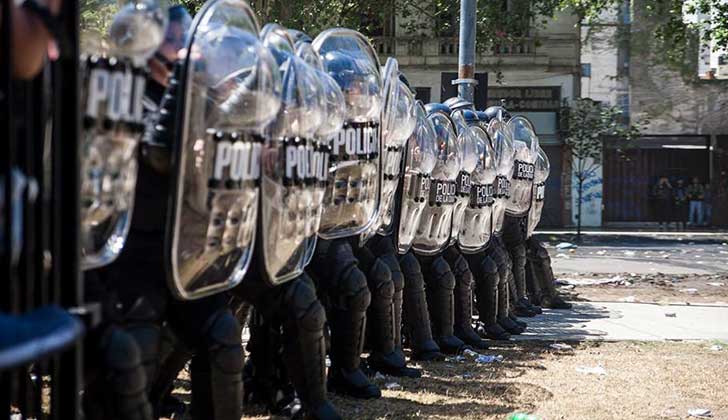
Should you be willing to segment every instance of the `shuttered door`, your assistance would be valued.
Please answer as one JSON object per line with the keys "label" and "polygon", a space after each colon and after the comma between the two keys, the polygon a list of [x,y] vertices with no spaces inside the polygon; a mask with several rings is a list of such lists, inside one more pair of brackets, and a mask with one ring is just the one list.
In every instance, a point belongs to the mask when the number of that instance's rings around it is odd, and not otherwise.
{"label": "shuttered door", "polygon": [[650,197],[652,187],[662,175],[667,176],[673,184],[681,178],[687,181],[694,176],[698,176],[704,182],[708,181],[709,169],[708,138],[704,136],[655,136],[642,138],[620,153],[609,140],[605,141],[603,177],[604,222],[646,222],[655,220],[654,204]]}

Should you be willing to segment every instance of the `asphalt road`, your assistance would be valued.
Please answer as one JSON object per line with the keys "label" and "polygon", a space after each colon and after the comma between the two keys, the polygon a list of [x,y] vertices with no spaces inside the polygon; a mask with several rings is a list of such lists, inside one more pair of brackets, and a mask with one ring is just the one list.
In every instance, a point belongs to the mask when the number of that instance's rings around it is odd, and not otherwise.
{"label": "asphalt road", "polygon": [[[544,242],[551,256],[555,273],[629,273],[646,274],[655,273],[678,274],[714,274],[728,272],[728,234],[704,235],[683,234],[679,235],[645,233],[620,235],[608,234],[582,236],[582,242],[578,244],[574,235],[539,234],[538,239]],[[563,244],[575,244],[575,248]]]}

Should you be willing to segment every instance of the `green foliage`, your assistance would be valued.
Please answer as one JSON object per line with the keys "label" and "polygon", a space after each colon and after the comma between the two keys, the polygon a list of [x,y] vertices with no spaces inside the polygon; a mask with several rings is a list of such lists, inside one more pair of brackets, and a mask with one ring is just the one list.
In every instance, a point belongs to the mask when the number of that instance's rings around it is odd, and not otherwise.
{"label": "green foliage", "polygon": [[622,122],[622,111],[619,107],[606,105],[588,98],[579,98],[574,100],[572,104],[563,108],[561,114],[561,124],[564,136],[564,143],[567,150],[571,153],[572,161],[572,170],[577,180],[582,181],[588,177],[596,166],[601,163],[602,149],[602,142],[604,138],[608,138],[612,141],[629,141],[638,137],[641,131],[640,127]]}

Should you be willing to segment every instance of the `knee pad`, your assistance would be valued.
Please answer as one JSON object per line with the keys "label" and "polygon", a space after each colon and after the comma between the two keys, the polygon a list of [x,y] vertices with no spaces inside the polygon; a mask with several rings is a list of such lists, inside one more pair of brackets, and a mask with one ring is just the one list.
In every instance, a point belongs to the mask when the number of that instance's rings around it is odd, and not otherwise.
{"label": "knee pad", "polygon": [[284,297],[284,302],[289,311],[289,313],[296,321],[301,328],[311,331],[322,330],[326,320],[324,309],[317,297],[315,290],[311,282],[303,278],[295,279],[291,286],[287,290]]}
{"label": "knee pad", "polygon": [[477,254],[468,259],[469,266],[473,274],[473,279],[475,283],[479,283],[493,277],[498,275],[498,266],[492,258],[484,254]]}
{"label": "knee pad", "polygon": [[523,244],[519,244],[511,249],[510,251],[513,259],[517,262],[521,264],[526,258],[526,249],[524,245]]}
{"label": "knee pad", "polygon": [[450,263],[451,270],[455,277],[460,279],[461,283],[466,286],[471,285],[473,278],[473,274],[466,260],[463,255],[459,254]]}
{"label": "knee pad", "polygon": [[454,290],[455,286],[455,278],[447,261],[442,257],[437,257],[432,263],[430,267],[430,287],[434,287],[449,290]]}
{"label": "knee pad", "polygon": [[339,309],[350,310],[356,312],[365,312],[371,302],[371,295],[367,285],[367,278],[358,267],[354,264],[346,270],[342,272],[337,284]]}
{"label": "knee pad", "polygon": [[396,254],[391,254],[383,254],[378,258],[389,268],[391,275],[391,279],[394,286],[394,291],[397,292],[403,290],[404,286],[404,277],[399,263],[395,255]]}
{"label": "knee pad", "polygon": [[109,380],[112,388],[111,392],[117,395],[131,395],[143,393],[147,385],[147,380],[146,375],[141,366],[141,356],[139,348],[135,339],[125,332],[119,329],[114,328],[108,332],[103,343],[104,359],[104,369],[110,371]]}
{"label": "knee pad", "polygon": [[424,287],[424,280],[420,264],[416,257],[410,252],[409,252],[399,258],[399,263],[407,289],[416,290],[422,290]]}
{"label": "knee pad", "polygon": [[374,298],[378,298],[391,300],[394,295],[394,285],[391,277],[391,272],[385,263],[381,259],[377,258],[374,263],[369,273],[368,280],[370,287],[370,291]]}
{"label": "knee pad", "polygon": [[243,366],[243,356],[240,325],[235,317],[229,309],[225,308],[220,310],[213,315],[208,323],[209,326],[205,334],[205,339],[210,357],[210,363],[215,365],[218,369],[226,373],[242,372]]}
{"label": "knee pad", "polygon": [[394,244],[390,236],[385,237],[378,235],[368,241],[367,246],[375,256],[380,257],[387,255],[396,255],[397,253]]}

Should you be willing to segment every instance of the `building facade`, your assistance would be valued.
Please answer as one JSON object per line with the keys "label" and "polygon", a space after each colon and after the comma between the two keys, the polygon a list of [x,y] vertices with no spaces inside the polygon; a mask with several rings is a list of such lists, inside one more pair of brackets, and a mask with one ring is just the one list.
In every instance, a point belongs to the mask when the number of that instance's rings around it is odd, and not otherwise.
{"label": "building facade", "polygon": [[666,176],[674,183],[681,179],[688,182],[693,176],[709,186],[714,225],[726,224],[724,206],[728,203],[725,181],[728,165],[728,80],[698,77],[704,70],[699,58],[703,53],[696,44],[694,69],[677,69],[659,61],[660,50],[653,45],[654,24],[643,12],[643,0],[634,0],[609,13],[600,28],[583,28],[582,68],[586,69],[581,78],[582,96],[622,107],[625,120],[643,126],[642,137],[629,145],[608,139],[604,141],[603,166],[591,185],[590,202],[582,204],[588,211],[582,218],[583,225],[608,225],[639,224],[655,221],[655,203],[650,194],[652,187],[660,176]]}
{"label": "building facade", "polygon": [[[563,12],[544,26],[532,27],[526,37],[519,43],[498,45],[486,51],[479,50],[476,56],[475,71],[479,85],[476,89],[476,108],[481,109],[505,100],[509,110],[527,116],[533,121],[541,143],[549,157],[552,169],[547,188],[545,208],[542,222],[542,226],[561,226],[569,223],[571,210],[570,195],[570,176],[564,172],[563,142],[559,133],[559,114],[562,102],[580,96],[580,46],[578,20],[571,14]],[[457,78],[458,58],[458,42],[457,35],[450,37],[421,36],[413,37],[407,35],[403,22],[398,22],[395,17],[388,35],[375,38],[375,45],[380,55],[396,57],[401,69],[417,93],[417,97],[424,102],[440,102],[457,95],[456,88],[451,82]]]}

